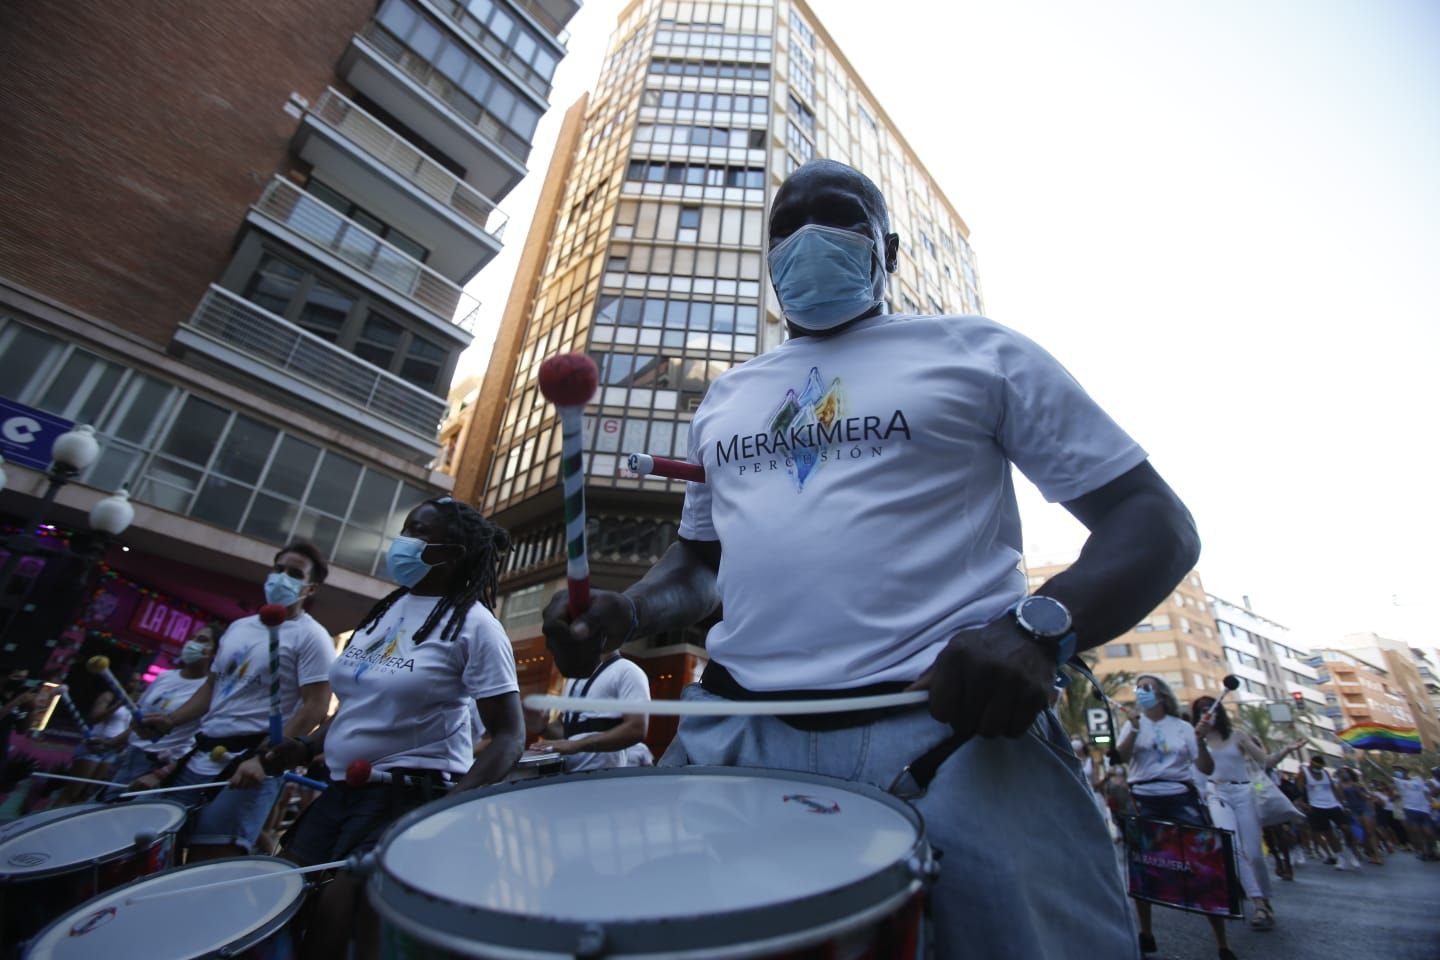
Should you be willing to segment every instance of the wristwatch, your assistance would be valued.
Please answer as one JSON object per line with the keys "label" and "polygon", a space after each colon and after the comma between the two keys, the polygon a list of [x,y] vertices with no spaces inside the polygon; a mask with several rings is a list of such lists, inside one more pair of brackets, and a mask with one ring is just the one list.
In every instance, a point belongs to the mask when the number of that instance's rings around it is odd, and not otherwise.
{"label": "wristwatch", "polygon": [[1057,658],[1057,663],[1062,665],[1069,661],[1075,653],[1076,639],[1070,612],[1061,602],[1051,597],[1040,595],[1033,595],[1021,599],[1012,610],[1017,625],[1034,639],[1053,651]]}

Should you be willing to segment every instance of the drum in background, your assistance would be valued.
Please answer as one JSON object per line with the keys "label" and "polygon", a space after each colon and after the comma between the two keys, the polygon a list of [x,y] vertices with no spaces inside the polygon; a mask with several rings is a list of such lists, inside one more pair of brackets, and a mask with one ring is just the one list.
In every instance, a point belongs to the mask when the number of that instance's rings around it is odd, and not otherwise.
{"label": "drum in background", "polygon": [[[219,956],[233,960],[290,960],[295,954],[287,925],[302,905],[307,886],[304,877],[291,871],[295,865],[275,857],[251,856],[201,862],[156,874],[109,891],[59,917],[35,937],[22,955],[27,960],[195,960]],[[244,877],[254,878],[245,883],[206,889],[208,885]]]}
{"label": "drum in background", "polygon": [[186,808],[175,802],[157,800],[83,809],[15,833],[0,842],[0,941],[13,944],[29,936],[62,912],[106,890],[174,865],[176,835],[186,820]]}
{"label": "drum in background", "polygon": [[1243,918],[1234,849],[1234,833],[1212,826],[1201,827],[1162,820],[1130,816],[1124,819],[1128,890],[1130,897],[1190,911],[1225,917]]}
{"label": "drum in background", "polygon": [[560,774],[564,772],[564,757],[558,754],[530,750],[526,750],[509,774],[504,778],[506,782],[513,782]]}
{"label": "drum in background", "polygon": [[506,784],[445,799],[412,812],[390,827],[378,848],[367,894],[381,916],[382,957],[401,958],[500,957],[759,957],[849,960],[913,957],[919,949],[924,891],[936,868],[918,815],[908,805],[874,788],[817,776],[779,771],[692,767],[614,769]]}

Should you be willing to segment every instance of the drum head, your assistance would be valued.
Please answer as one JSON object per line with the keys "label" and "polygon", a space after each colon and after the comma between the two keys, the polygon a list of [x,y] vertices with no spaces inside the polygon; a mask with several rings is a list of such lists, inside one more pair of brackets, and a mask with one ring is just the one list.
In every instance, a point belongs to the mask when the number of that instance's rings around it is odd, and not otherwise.
{"label": "drum head", "polygon": [[[793,929],[854,912],[858,905],[834,894],[875,884],[869,895],[882,899],[908,887],[913,877],[910,865],[923,841],[919,818],[907,805],[868,787],[796,773],[716,768],[652,769],[614,770],[500,786],[420,809],[391,828],[381,846],[371,897],[392,918],[407,907],[385,910],[387,889],[411,904],[445,905],[474,916],[476,911],[496,916],[470,925],[510,947],[527,946],[525,928],[539,925],[666,927],[671,946],[676,946],[673,920],[728,916],[729,936],[760,913],[786,905]],[[413,927],[434,926],[439,910],[425,907]],[[797,917],[792,911],[801,902],[809,904]],[[505,918],[517,921],[507,934]]]}
{"label": "drum head", "polygon": [[0,825],[0,842],[32,828],[54,820],[88,810],[99,809],[106,805],[98,803],[83,803],[48,809],[40,812],[30,814]]}
{"label": "drum head", "polygon": [[[232,954],[264,939],[289,921],[300,905],[305,878],[293,873],[283,873],[294,865],[277,858],[255,856],[209,861],[158,873],[110,891],[61,916],[35,938],[24,956],[29,960],[113,960],[180,960]],[[205,890],[200,886],[241,877],[257,877],[248,883]]]}
{"label": "drum head", "polygon": [[0,882],[14,882],[59,872],[134,849],[138,834],[151,834],[158,837],[178,831],[187,813],[183,806],[169,801],[149,801],[81,810],[11,835],[0,843]]}

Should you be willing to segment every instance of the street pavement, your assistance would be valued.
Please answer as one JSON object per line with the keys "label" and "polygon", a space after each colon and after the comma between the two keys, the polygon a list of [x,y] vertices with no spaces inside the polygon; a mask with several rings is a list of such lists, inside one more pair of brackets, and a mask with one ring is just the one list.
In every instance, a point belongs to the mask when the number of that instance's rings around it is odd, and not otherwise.
{"label": "street pavement", "polygon": [[[1387,857],[1383,867],[1362,862],[1361,869],[1340,871],[1313,860],[1296,868],[1294,883],[1272,878],[1276,925],[1271,931],[1254,931],[1245,920],[1227,923],[1230,947],[1243,960],[1440,960],[1440,862],[1421,862],[1413,854],[1401,853]],[[1218,954],[1205,917],[1156,906],[1153,925],[1159,952],[1147,956],[1159,960],[1213,960]]]}

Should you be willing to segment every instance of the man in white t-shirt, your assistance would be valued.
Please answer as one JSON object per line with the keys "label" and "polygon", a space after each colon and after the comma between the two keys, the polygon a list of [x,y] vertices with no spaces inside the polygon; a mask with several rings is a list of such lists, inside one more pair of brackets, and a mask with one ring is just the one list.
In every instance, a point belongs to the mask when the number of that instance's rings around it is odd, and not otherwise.
{"label": "man in white t-shirt", "polygon": [[1395,784],[1400,797],[1407,834],[1413,835],[1412,846],[1421,860],[1437,859],[1434,852],[1435,838],[1434,821],[1431,802],[1432,792],[1428,784],[1413,771],[1403,766],[1396,766],[1394,770]]}
{"label": "man in white t-shirt", "polygon": [[[689,424],[689,460],[703,466],[707,482],[688,485],[678,540],[642,580],[620,593],[594,590],[589,611],[570,622],[563,593],[547,606],[544,630],[562,674],[580,677],[628,637],[677,631],[724,611],[705,641],[712,662],[687,699],[813,698],[919,687],[929,691],[929,709],[791,722],[772,717],[686,717],[662,762],[808,769],[916,794],[931,840],[948,854],[933,895],[939,956],[1062,956],[1083,942],[1094,956],[1134,956],[1138,942],[1107,834],[1086,791],[1064,732],[1048,705],[1058,664],[1129,629],[1165,598],[1198,558],[1198,538],[1189,514],[1135,444],[1052,357],[1025,336],[981,316],[893,316],[886,312],[887,275],[898,268],[899,241],[878,188],[857,171],[832,161],[813,161],[791,174],[775,194],[769,221],[769,270],[791,336],[784,344],[719,376]],[[1092,534],[1077,562],[1027,597],[1012,464],[1086,525]]]}
{"label": "man in white t-shirt", "polygon": [[[564,755],[566,772],[642,765],[648,750],[641,757],[634,748],[641,747],[647,730],[647,717],[642,714],[621,715],[618,711],[571,711],[560,718],[564,739],[545,739],[536,743],[534,750]],[[649,680],[643,669],[617,652],[607,654],[589,677],[571,679],[566,696],[594,699],[617,699],[635,702],[650,700]]]}
{"label": "man in white t-shirt", "polygon": [[[208,679],[190,700],[172,712],[147,714],[145,728],[165,733],[200,719],[195,746],[169,780],[176,786],[224,780],[241,759],[267,743],[270,706],[269,630],[256,614],[233,622],[220,639]],[[329,569],[319,551],[308,543],[292,543],[277,553],[264,586],[266,603],[286,606],[287,618],[279,627],[280,706],[285,737],[298,737],[313,731],[328,713],[331,695],[328,672],[335,655],[330,633],[303,609],[323,582]],[[189,828],[189,861],[251,853],[283,782],[277,775],[255,790],[224,789],[195,815]],[[221,747],[227,754],[218,759],[211,755]]]}

